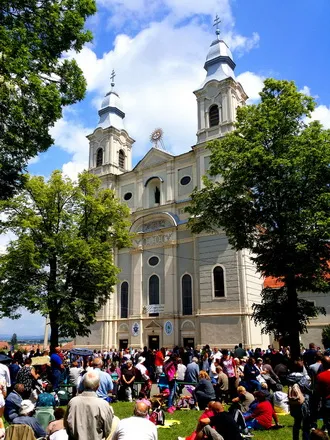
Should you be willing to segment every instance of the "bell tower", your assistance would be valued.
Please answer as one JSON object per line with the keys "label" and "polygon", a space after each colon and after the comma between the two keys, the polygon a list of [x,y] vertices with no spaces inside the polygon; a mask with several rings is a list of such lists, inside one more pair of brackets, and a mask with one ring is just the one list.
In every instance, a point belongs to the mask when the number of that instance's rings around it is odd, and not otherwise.
{"label": "bell tower", "polygon": [[197,100],[198,116],[197,144],[202,143],[224,136],[228,132],[232,130],[236,117],[236,108],[244,105],[248,97],[240,83],[236,81],[234,70],[236,66],[231,51],[225,42],[220,37],[220,31],[218,27],[220,21],[217,15],[213,25],[216,26],[216,38],[211,44],[204,66],[206,72],[206,77],[200,88],[194,91]]}
{"label": "bell tower", "polygon": [[127,132],[124,124],[125,114],[118,94],[114,88],[115,84],[114,79],[116,75],[112,70],[111,79],[111,90],[107,93],[103,99],[100,110],[98,111],[99,119],[97,127],[92,134],[88,135],[89,145],[89,170],[99,176],[110,174],[117,175],[132,170],[132,146],[135,140],[130,137]]}

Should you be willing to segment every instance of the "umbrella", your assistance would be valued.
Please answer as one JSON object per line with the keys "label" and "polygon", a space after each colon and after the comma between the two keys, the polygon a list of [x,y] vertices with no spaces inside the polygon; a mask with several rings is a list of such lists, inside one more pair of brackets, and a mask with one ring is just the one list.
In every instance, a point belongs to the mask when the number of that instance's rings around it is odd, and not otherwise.
{"label": "umbrella", "polygon": [[12,359],[8,356],[2,353],[0,353],[0,362],[10,362]]}
{"label": "umbrella", "polygon": [[72,355],[85,356],[91,356],[93,355],[93,351],[89,349],[79,348],[75,348],[70,351],[71,356]]}

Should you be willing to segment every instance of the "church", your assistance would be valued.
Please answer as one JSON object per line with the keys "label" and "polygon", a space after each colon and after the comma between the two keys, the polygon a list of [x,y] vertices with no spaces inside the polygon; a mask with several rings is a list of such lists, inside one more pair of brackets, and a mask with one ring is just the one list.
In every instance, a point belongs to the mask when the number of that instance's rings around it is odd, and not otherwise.
{"label": "church", "polygon": [[197,143],[185,153],[175,156],[165,151],[162,145],[162,129],[156,129],[150,137],[154,147],[132,168],[132,151],[134,141],[125,128],[125,111],[112,79],[111,89],[104,98],[99,111],[99,122],[93,133],[89,135],[89,171],[100,177],[104,187],[113,189],[122,203],[127,204],[131,212],[131,231],[134,235],[132,248],[116,251],[115,263],[120,269],[119,282],[106,306],[98,313],[96,323],[91,326],[91,335],[87,338],[77,337],[74,345],[99,349],[147,347],[153,349],[178,345],[200,347],[206,345],[231,348],[240,342],[246,347],[266,347],[270,343],[269,336],[263,335],[251,318],[252,304],[259,301],[264,280],[256,270],[247,251],[236,251],[231,248],[224,232],[219,230],[217,234],[206,234],[193,235],[187,227],[188,215],[185,210],[189,203],[193,188],[203,188],[203,177],[208,171],[211,153],[206,147],[208,141],[222,137],[233,129],[237,107],[245,105],[248,98],[242,86],[235,78],[235,63],[230,50],[217,29],[216,36],[209,49],[204,66],[206,73],[205,80],[194,92],[197,105]]}
{"label": "church", "polygon": [[224,136],[233,129],[237,108],[244,105],[248,97],[240,83],[235,78],[235,63],[231,52],[226,43],[219,38],[219,30],[208,51],[204,67],[206,71],[205,81],[194,91],[197,104],[197,143],[185,153],[175,156],[165,151],[162,145],[162,129],[156,129],[150,137],[154,147],[132,168],[132,151],[134,140],[125,129],[125,112],[112,77],[111,89],[104,98],[99,111],[99,124],[89,137],[89,171],[101,178],[103,186],[114,190],[122,203],[126,203],[130,209],[134,238],[132,248],[116,251],[115,264],[121,269],[120,280],[107,304],[97,315],[97,321],[91,328],[91,334],[88,338],[76,337],[76,346],[88,345],[92,348],[138,348],[146,346],[152,349],[177,345],[190,346],[202,346],[206,344],[213,346],[232,347],[240,342],[249,347],[265,346],[269,345],[269,337],[262,334],[251,319],[251,305],[259,301],[263,280],[256,271],[246,251],[236,251],[231,248],[224,232],[219,230],[217,234],[206,234],[193,235],[187,227],[188,215],[185,211],[194,188],[203,188],[203,177],[209,169],[210,153],[206,146],[208,141]]}

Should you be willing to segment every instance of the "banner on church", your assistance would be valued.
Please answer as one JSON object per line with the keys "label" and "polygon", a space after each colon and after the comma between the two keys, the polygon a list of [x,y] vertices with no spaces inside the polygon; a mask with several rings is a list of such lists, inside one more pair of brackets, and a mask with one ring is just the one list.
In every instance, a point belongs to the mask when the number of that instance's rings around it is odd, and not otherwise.
{"label": "banner on church", "polygon": [[165,305],[163,304],[151,304],[153,305],[148,305],[143,307],[143,312],[146,313],[163,313],[165,310]]}

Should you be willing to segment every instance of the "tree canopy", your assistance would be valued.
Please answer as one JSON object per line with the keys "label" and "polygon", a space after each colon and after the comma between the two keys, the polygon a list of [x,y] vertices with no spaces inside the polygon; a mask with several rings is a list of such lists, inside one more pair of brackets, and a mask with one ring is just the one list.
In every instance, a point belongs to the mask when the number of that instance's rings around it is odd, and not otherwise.
{"label": "tree canopy", "polygon": [[131,237],[129,231],[129,210],[126,205],[120,204],[112,190],[100,188],[100,179],[86,172],[80,174],[78,183],[73,183],[70,179],[63,177],[60,171],[54,171],[48,182],[39,176],[28,176],[24,191],[11,200],[2,202],[0,206],[3,212],[0,232],[11,231],[18,237],[10,243],[5,254],[0,256],[0,317],[7,316],[13,318],[20,317],[18,307],[25,307],[32,313],[38,311],[44,316],[49,315],[51,331],[51,346],[58,346],[58,336],[66,336],[86,335],[90,333],[89,327],[95,320],[96,313],[108,300],[116,283],[119,270],[114,264],[113,249],[129,246]]}
{"label": "tree canopy", "polygon": [[5,199],[13,195],[16,188],[20,186],[23,172],[29,159],[48,148],[53,142],[48,129],[61,117],[63,106],[75,103],[84,97],[86,85],[82,72],[75,61],[61,58],[62,54],[70,50],[80,51],[85,43],[91,41],[93,35],[84,28],[86,19],[96,11],[95,0],[1,0],[0,5],[0,199]]}
{"label": "tree canopy", "polygon": [[320,291],[329,289],[330,226],[330,130],[324,130],[318,121],[309,122],[308,118],[315,107],[313,98],[299,92],[293,82],[271,79],[266,79],[259,104],[237,108],[237,121],[235,130],[222,139],[210,142],[211,157],[210,176],[221,176],[216,179],[205,178],[205,187],[199,191],[195,190],[192,196],[192,203],[188,210],[192,216],[189,222],[192,232],[211,231],[215,228],[224,228],[231,244],[236,249],[249,249],[257,268],[262,274],[279,278],[284,282],[287,292],[291,318],[286,324],[295,357],[299,352],[299,335],[298,290]]}

